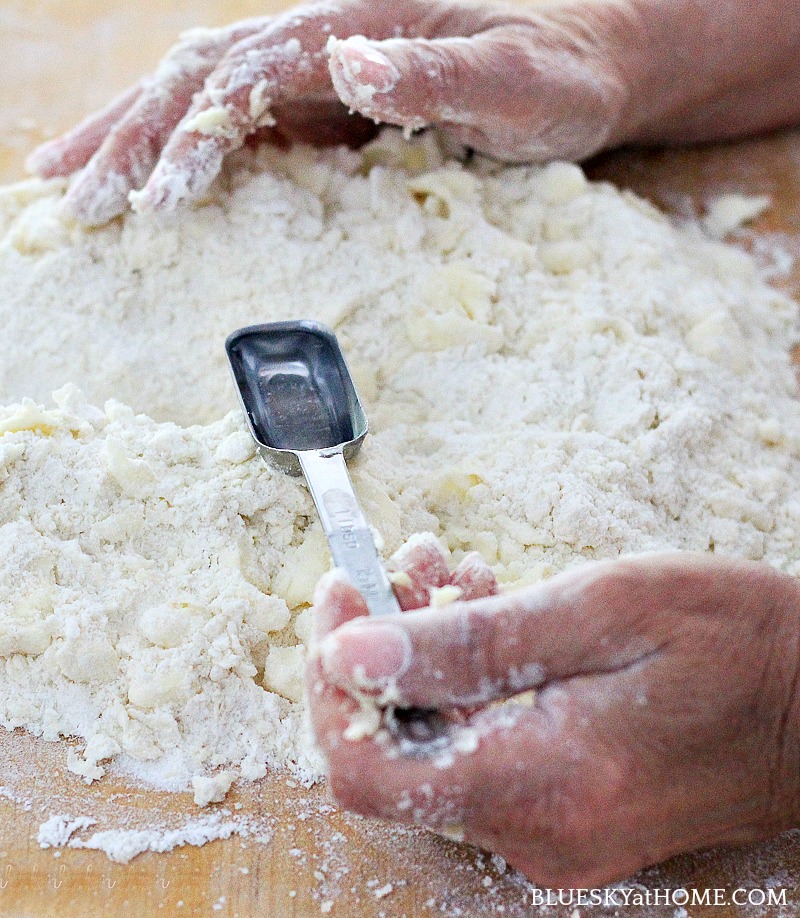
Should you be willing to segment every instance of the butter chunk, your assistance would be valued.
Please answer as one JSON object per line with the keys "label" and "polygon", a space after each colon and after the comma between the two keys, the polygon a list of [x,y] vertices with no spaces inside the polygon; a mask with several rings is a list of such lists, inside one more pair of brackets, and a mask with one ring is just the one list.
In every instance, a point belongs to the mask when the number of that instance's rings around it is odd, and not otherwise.
{"label": "butter chunk", "polygon": [[264,666],[263,683],[266,688],[294,702],[299,702],[303,696],[303,681],[305,662],[305,648],[301,645],[286,647],[273,646],[269,651]]}

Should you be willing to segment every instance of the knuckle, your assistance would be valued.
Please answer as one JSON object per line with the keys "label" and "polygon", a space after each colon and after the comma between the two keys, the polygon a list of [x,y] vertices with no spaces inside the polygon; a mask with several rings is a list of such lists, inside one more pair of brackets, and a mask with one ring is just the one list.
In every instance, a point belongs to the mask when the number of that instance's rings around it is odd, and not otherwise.
{"label": "knuckle", "polygon": [[217,53],[222,41],[222,30],[217,29],[195,28],[181,34],[178,40],[167,52],[163,59],[164,64],[174,66],[199,57],[206,58],[210,55]]}
{"label": "knuckle", "polygon": [[455,660],[472,685],[482,685],[486,680],[503,674],[507,665],[505,641],[498,639],[495,616],[478,607],[466,605],[459,614],[456,625],[455,636],[457,653]]}
{"label": "knuckle", "polygon": [[317,0],[317,2],[308,2],[285,11],[275,19],[275,27],[283,32],[300,33],[306,35],[324,34],[327,39],[327,26],[331,24],[331,20],[353,19],[369,5],[361,0]]}
{"label": "knuckle", "polygon": [[222,59],[222,63],[238,62],[249,52],[263,48],[269,39],[268,34],[264,31],[259,31],[254,34],[244,36],[235,41],[226,52]]}
{"label": "knuckle", "polygon": [[415,599],[415,607],[427,605],[431,588],[445,586],[450,580],[450,573],[446,558],[438,542],[425,540],[407,542],[392,557],[389,562],[390,570],[407,575],[410,581],[406,586],[406,592]]}
{"label": "knuckle", "polygon": [[[447,47],[421,39],[409,47],[414,70],[426,77],[421,87],[431,95],[430,104],[444,106],[446,100],[458,100],[463,94],[463,88],[470,85],[476,69],[480,69],[488,76],[493,71],[491,56],[483,61],[471,38],[456,39]],[[450,115],[449,109],[445,106],[445,114]]]}
{"label": "knuckle", "polygon": [[[507,101],[504,107],[506,117],[516,129],[527,134],[517,142],[521,149],[540,150],[532,158],[542,158],[542,151],[548,151],[547,157],[579,158],[599,149],[616,126],[628,100],[625,83],[621,80],[608,51],[589,26],[566,14],[542,13],[522,21],[496,27],[486,34],[488,40],[482,43],[481,65]],[[568,113],[570,125],[569,132],[564,130],[562,122]],[[529,87],[525,93],[518,92],[520,84]],[[538,116],[531,118],[532,109]]]}

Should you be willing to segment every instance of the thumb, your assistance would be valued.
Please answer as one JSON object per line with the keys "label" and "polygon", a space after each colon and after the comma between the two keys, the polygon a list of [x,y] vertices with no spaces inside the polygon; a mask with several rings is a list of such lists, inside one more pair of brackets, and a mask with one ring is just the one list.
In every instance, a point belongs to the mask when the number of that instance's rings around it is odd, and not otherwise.
{"label": "thumb", "polygon": [[[663,634],[649,634],[651,621],[639,613],[652,601],[653,581],[646,567],[619,562],[590,565],[518,593],[453,604],[437,611],[428,609],[380,619],[350,621],[329,636],[322,649],[321,665],[329,680],[347,691],[384,693],[389,689],[399,706],[445,708],[478,706],[559,680],[582,675],[619,671],[656,652],[665,643]],[[653,630],[663,630],[666,620]]]}
{"label": "thumb", "polygon": [[368,616],[369,612],[362,594],[353,586],[344,570],[335,568],[321,577],[316,587],[313,602],[314,640],[319,643],[331,632],[343,624],[357,617]]}
{"label": "thumb", "polygon": [[415,130],[436,123],[460,141],[487,155],[510,161],[546,160],[559,157],[579,160],[600,149],[616,124],[621,88],[594,53],[578,50],[553,30],[515,23],[491,27],[471,37],[421,38],[393,38],[375,42],[361,36],[329,41],[329,66],[335,90],[344,104],[370,118]]}
{"label": "thumb", "polygon": [[482,34],[474,38],[452,37],[437,39],[413,39],[395,38],[377,41],[355,36],[343,40],[331,39],[328,46],[330,70],[335,89],[344,103],[366,115],[382,121],[418,128],[432,122],[455,119],[464,122],[474,120],[485,107],[488,71],[480,65],[488,39]]}

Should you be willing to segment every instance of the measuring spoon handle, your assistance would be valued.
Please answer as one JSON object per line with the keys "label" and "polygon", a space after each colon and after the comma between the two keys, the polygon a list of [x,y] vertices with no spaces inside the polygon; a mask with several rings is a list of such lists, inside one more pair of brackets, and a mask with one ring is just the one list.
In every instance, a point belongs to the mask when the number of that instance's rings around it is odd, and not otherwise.
{"label": "measuring spoon handle", "polygon": [[335,565],[345,570],[354,585],[363,595],[371,615],[384,615],[401,612],[390,582],[378,554],[371,531],[364,517],[353,489],[341,447],[336,449],[299,451],[297,455],[322,523]]}

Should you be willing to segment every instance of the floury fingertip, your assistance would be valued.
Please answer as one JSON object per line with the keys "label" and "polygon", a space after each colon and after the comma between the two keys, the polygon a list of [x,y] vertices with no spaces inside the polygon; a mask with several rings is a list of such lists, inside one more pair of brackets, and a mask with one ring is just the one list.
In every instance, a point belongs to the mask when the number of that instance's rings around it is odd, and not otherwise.
{"label": "floury fingertip", "polygon": [[313,602],[314,607],[321,605],[327,601],[333,588],[337,585],[345,585],[352,588],[352,584],[346,572],[343,568],[334,568],[323,574],[319,580],[314,591]]}
{"label": "floury fingertip", "polygon": [[34,149],[26,158],[24,162],[24,168],[26,172],[44,179],[60,174],[59,170],[63,163],[63,159],[58,141],[49,141]]}
{"label": "floury fingertip", "polygon": [[100,226],[121,215],[127,209],[127,199],[130,186],[129,179],[120,173],[112,171],[101,177],[90,169],[86,169],[75,178],[62,203],[62,209],[65,214],[87,227]]}
{"label": "floury fingertip", "polygon": [[401,77],[400,71],[392,61],[370,41],[360,34],[341,40],[331,36],[328,41],[329,65],[331,76],[337,93],[344,103],[369,115],[374,96],[391,92],[397,85]]}

